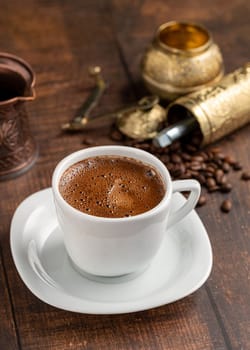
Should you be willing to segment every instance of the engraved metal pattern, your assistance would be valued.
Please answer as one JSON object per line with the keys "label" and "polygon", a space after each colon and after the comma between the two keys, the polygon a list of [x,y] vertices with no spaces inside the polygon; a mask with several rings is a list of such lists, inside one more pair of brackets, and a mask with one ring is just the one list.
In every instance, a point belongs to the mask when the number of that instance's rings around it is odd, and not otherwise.
{"label": "engraved metal pattern", "polygon": [[28,119],[27,113],[23,102],[17,102],[17,103],[1,107],[0,110],[0,178],[4,178],[16,172],[18,172],[29,166],[29,165],[34,159],[36,152],[36,147],[34,141],[29,132]]}
{"label": "engraved metal pattern", "polygon": [[175,104],[183,106],[191,112],[198,121],[203,135],[203,145],[211,143],[219,139],[237,129],[250,122],[250,63],[247,63],[246,65],[227,75],[217,84],[211,87],[205,88],[198,92],[193,93],[185,97],[181,97],[169,106],[169,110]]}

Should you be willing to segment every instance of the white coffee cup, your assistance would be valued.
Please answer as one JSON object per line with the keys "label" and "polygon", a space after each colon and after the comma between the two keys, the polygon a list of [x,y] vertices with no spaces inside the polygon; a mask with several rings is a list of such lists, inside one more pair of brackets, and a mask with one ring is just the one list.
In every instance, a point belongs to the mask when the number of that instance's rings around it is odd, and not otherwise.
{"label": "white coffee cup", "polygon": [[[64,237],[64,242],[66,250],[75,267],[83,273],[98,276],[112,277],[138,273],[146,268],[150,264],[160,248],[168,228],[181,220],[196,206],[200,193],[200,184],[195,180],[186,180],[172,181],[166,167],[158,158],[147,152],[135,148],[123,146],[98,146],[81,150],[71,154],[62,160],[56,167],[53,174],[52,185],[54,199],[58,221]],[[84,213],[74,208],[65,201],[59,191],[59,181],[65,170],[75,163],[87,158],[105,155],[123,156],[139,160],[154,167],[162,177],[166,190],[165,194],[161,202],[152,209],[141,214],[129,217],[115,218],[98,217]],[[173,192],[189,191],[190,195],[183,206],[173,213],[171,210],[171,203]]]}

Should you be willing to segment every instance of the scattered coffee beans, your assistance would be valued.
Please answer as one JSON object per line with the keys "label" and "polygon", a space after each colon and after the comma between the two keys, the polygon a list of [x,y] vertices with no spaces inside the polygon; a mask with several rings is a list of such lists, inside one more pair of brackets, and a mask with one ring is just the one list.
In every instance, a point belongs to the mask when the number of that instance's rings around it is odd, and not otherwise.
{"label": "scattered coffee beans", "polygon": [[198,207],[205,205],[207,200],[205,196],[203,195],[201,195],[198,201],[197,206],[200,206]]}
{"label": "scattered coffee beans", "polygon": [[228,213],[232,208],[232,204],[231,200],[227,199],[223,201],[221,205],[221,210],[226,213]]}
{"label": "scattered coffee beans", "polygon": [[123,134],[118,131],[120,130],[114,129],[113,128],[111,135],[112,140],[117,141],[122,141],[124,139],[124,135]]}
{"label": "scattered coffee beans", "polygon": [[236,171],[242,170],[242,167],[240,163],[237,162],[233,165],[233,169]]}
{"label": "scattered coffee beans", "polygon": [[250,180],[250,171],[246,172],[243,172],[241,178],[242,180],[246,181]]}
{"label": "scattered coffee beans", "polygon": [[230,183],[226,183],[222,185],[220,189],[221,192],[226,193],[231,192],[232,188],[232,185]]}
{"label": "scattered coffee beans", "polygon": [[[242,170],[242,166],[233,156],[224,154],[220,148],[211,146],[204,149],[199,149],[200,138],[195,134],[191,139],[175,142],[171,145],[165,148],[159,148],[154,146],[151,141],[145,142],[146,141],[141,142],[126,139],[122,134],[119,138],[117,129],[114,135],[113,133],[113,141],[121,140],[122,144],[142,149],[151,152],[161,160],[167,167],[173,179],[185,179],[194,178],[198,180],[202,187],[206,189],[208,193],[218,191],[224,194],[231,192],[233,187],[231,183],[229,182],[228,177],[232,171],[238,171]],[[229,212],[232,207],[232,202],[228,199],[221,204],[221,210],[224,212]],[[250,171],[244,171],[241,176],[241,180],[248,181],[250,178]],[[196,206],[202,206],[206,204],[207,200],[202,194]]]}
{"label": "scattered coffee beans", "polygon": [[85,137],[83,140],[83,144],[85,144],[87,146],[95,146],[99,144],[93,139],[89,137]]}

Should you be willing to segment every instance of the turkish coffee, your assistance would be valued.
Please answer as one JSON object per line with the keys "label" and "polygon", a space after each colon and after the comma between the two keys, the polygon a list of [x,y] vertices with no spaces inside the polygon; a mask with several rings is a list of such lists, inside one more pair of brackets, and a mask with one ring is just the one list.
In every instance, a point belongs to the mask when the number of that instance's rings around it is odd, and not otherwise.
{"label": "turkish coffee", "polygon": [[138,160],[121,156],[98,156],[85,159],[72,165],[62,174],[59,184],[59,190],[65,201],[73,207],[85,213],[99,217],[116,218],[127,217],[137,215],[145,212],[157,206],[165,195],[166,189],[161,176],[155,168]]}

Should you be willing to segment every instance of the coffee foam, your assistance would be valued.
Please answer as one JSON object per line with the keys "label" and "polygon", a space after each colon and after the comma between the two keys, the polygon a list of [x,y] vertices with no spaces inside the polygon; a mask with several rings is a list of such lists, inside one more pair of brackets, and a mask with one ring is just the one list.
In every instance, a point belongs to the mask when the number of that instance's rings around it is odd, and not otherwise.
{"label": "coffee foam", "polygon": [[65,171],[60,180],[59,189],[63,197],[70,205],[79,210],[95,216],[108,217],[123,217],[136,215],[144,212],[156,206],[164,196],[165,190],[163,182],[159,174],[151,167],[136,160],[124,157],[119,157],[104,156],[90,158],[74,164]]}

